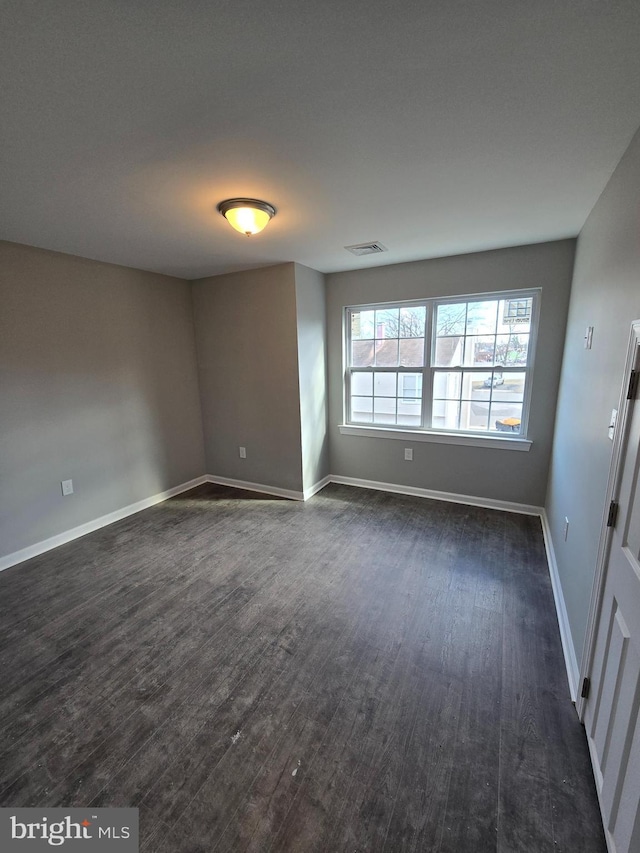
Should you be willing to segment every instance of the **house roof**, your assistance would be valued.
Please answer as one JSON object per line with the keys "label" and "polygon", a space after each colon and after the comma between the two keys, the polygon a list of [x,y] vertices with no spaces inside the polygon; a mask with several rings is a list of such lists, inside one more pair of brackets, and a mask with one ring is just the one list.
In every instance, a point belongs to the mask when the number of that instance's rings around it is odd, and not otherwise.
{"label": "house roof", "polygon": [[[166,0],[91,0],[4,0],[0,33],[1,113],[0,238],[190,278],[292,260],[326,272],[576,236],[640,122],[640,4],[635,0],[601,3],[578,0],[540,0],[527,4],[504,0],[450,2],[342,0],[221,3]],[[264,233],[251,239],[232,231],[214,208],[221,199],[245,195],[269,200],[279,211]],[[388,252],[356,258],[343,247],[377,239]]]}
{"label": "house roof", "polygon": [[[353,358],[352,366],[361,367],[393,367],[397,366],[410,367],[422,367],[424,356],[424,338],[388,338],[375,340],[352,340]],[[460,338],[445,339],[456,342],[452,345],[452,353]]]}

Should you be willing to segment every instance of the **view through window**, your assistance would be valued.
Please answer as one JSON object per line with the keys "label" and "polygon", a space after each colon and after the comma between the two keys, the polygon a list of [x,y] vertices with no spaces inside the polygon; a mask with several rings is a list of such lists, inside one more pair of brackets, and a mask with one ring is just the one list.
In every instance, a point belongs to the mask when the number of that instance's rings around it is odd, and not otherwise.
{"label": "view through window", "polygon": [[478,295],[462,299],[348,307],[346,319],[346,395],[347,423],[448,432],[482,432],[523,435],[527,419],[528,387],[537,311],[538,291],[517,291],[509,293]]}

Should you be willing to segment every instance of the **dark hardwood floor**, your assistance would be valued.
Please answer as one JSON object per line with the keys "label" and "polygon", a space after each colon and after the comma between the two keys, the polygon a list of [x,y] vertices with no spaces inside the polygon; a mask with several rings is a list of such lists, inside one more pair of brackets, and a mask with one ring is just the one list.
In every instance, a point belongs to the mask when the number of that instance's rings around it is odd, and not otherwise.
{"label": "dark hardwood floor", "polygon": [[210,853],[214,851],[430,851],[444,853],[606,851],[584,733],[570,701],[539,519],[533,517],[333,485],[303,504],[210,485],[199,488],[0,574],[1,672],[0,806],[136,806],[140,808],[141,850],[151,853]]}

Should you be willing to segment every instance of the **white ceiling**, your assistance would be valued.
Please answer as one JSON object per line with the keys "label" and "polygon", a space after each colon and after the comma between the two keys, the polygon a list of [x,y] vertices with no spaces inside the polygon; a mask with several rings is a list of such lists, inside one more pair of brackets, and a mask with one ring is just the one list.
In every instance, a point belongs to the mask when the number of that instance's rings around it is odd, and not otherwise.
{"label": "white ceiling", "polygon": [[[0,238],[188,278],[292,260],[326,272],[576,236],[640,123],[640,3],[636,0],[395,0],[269,0],[3,0],[0,9]],[[214,209],[219,200],[240,194],[262,198],[277,206],[278,214],[263,234],[250,239],[233,231]],[[389,247],[386,254],[355,258],[342,247],[375,239]]]}

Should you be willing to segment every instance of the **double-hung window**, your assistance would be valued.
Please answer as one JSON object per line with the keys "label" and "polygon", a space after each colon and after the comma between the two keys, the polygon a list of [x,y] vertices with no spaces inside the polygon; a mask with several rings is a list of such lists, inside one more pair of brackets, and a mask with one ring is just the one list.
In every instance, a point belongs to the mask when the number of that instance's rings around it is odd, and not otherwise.
{"label": "double-hung window", "polygon": [[503,437],[526,437],[533,357],[537,327],[539,290],[527,290],[441,299],[348,307],[345,319],[345,396],[346,424],[415,431],[474,435],[491,434]]}

